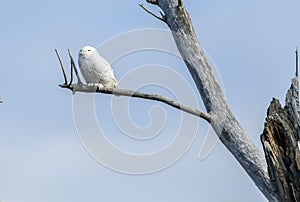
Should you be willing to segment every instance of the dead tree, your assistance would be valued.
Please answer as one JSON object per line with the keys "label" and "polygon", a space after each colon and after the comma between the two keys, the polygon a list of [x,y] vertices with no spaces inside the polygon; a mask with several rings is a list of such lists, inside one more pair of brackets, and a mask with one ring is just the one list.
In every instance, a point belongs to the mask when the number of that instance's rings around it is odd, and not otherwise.
{"label": "dead tree", "polygon": [[268,109],[267,116],[263,133],[261,139],[265,153],[266,158],[268,165],[268,169],[271,185],[278,195],[279,201],[300,201],[300,144],[299,140],[300,138],[299,91],[298,66],[298,50],[296,50],[296,76],[292,80],[291,86],[286,95],[286,102],[284,108],[282,108],[278,100],[274,98],[273,99]]}
{"label": "dead tree", "polygon": [[[141,92],[123,89],[110,89],[87,86],[81,82],[73,59],[70,53],[71,63],[71,80],[68,82],[61,60],[60,61],[65,81],[60,87],[69,89],[74,92],[99,93],[112,94],[120,96],[130,96],[159,101],[204,119],[211,125],[221,141],[238,161],[259,189],[269,201],[283,201],[282,197],[287,193],[298,193],[292,196],[296,200],[299,195],[299,151],[294,148],[298,145],[299,136],[298,136],[299,115],[296,106],[299,106],[299,102],[294,93],[299,90],[292,89],[288,95],[286,108],[282,110],[277,100],[274,100],[269,109],[268,116],[264,133],[261,138],[265,149],[266,157],[263,154],[249,138],[231,111],[226,101],[216,76],[208,59],[200,45],[195,33],[191,20],[183,4],[182,0],[145,0],[149,3],[158,6],[161,10],[160,15],[157,15],[148,10],[144,5],[140,5],[144,10],[167,25],[172,32],[173,37],[179,51],[192,77],[203,100],[206,109],[206,113],[160,95]],[[283,135],[287,133],[292,134],[297,134],[294,138],[286,139]],[[78,84],[73,84],[73,69],[78,79]],[[286,167],[281,166],[291,166],[289,174],[285,175]],[[291,164],[286,164],[286,156],[293,155],[289,160]],[[285,155],[274,155],[274,150],[281,152]],[[295,186],[290,186],[292,179],[296,180]],[[294,80],[293,86],[298,85],[298,80]],[[285,116],[290,116],[294,118],[281,118]],[[287,145],[292,145],[292,148],[286,148]],[[281,184],[283,186],[275,186]]]}

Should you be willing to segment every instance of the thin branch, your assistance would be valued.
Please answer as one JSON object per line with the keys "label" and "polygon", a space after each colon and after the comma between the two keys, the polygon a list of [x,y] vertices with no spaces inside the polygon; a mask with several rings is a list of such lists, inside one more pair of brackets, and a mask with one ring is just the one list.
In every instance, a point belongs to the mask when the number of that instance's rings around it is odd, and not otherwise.
{"label": "thin branch", "polygon": [[[68,49],[69,56],[71,60],[71,68],[74,69],[78,82],[78,84],[82,84],[82,83],[79,76],[78,71],[75,64],[73,57],[72,57],[70,49]],[[70,84],[72,83],[71,81]]]}
{"label": "thin branch", "polygon": [[204,119],[208,122],[212,121],[211,120],[211,115],[207,113],[203,112],[199,110],[186,105],[180,103],[165,96],[143,92],[125,89],[99,88],[95,86],[90,86],[83,84],[74,84],[72,85],[60,85],[60,87],[65,88],[72,90],[73,93],[78,92],[93,93],[98,92],[96,93],[110,94],[118,96],[134,97],[157,101],[161,102],[188,113]]}
{"label": "thin branch", "polygon": [[298,76],[299,66],[298,61],[299,57],[298,59],[298,47],[296,47],[296,52],[295,50],[296,58],[296,73],[295,74],[297,78]]}
{"label": "thin branch", "polygon": [[167,18],[165,14],[161,11],[159,11],[161,15],[161,17],[166,24],[167,22]]}
{"label": "thin branch", "polygon": [[63,73],[64,79],[64,84],[67,84],[67,79],[63,64],[60,56],[56,48],[55,50],[56,54],[60,63],[61,68]]}
{"label": "thin branch", "polygon": [[68,85],[70,86],[73,82],[73,62],[72,57],[70,53],[70,50],[68,49],[69,56],[71,61],[70,76],[70,80]]}
{"label": "thin branch", "polygon": [[159,13],[163,16],[161,17],[157,16],[157,15],[150,11],[146,8],[145,7],[143,4],[139,4],[140,7],[142,8],[148,13],[158,19],[166,23],[167,23],[166,16],[161,12]]}

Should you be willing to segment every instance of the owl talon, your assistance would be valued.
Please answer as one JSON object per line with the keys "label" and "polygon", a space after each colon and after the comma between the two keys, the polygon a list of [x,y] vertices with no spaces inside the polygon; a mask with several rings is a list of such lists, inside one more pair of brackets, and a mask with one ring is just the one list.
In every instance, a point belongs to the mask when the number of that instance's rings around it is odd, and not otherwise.
{"label": "owl talon", "polygon": [[104,88],[104,85],[99,83],[96,83],[95,86],[97,86],[99,88]]}
{"label": "owl talon", "polygon": [[88,83],[87,85],[91,87],[93,87],[104,88],[103,84],[99,83]]}

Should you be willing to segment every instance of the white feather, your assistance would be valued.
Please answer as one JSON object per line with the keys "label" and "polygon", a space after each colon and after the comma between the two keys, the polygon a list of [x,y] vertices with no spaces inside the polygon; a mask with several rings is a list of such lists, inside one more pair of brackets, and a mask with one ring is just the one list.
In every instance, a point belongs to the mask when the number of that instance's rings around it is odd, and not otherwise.
{"label": "white feather", "polygon": [[97,50],[93,47],[89,46],[85,46],[80,50],[78,58],[78,62],[79,64],[80,70],[85,80],[88,85],[97,85],[103,87],[101,86],[108,88],[116,88],[118,87],[118,83],[115,77],[114,78],[114,74],[113,70],[108,62],[102,57],[100,55]]}

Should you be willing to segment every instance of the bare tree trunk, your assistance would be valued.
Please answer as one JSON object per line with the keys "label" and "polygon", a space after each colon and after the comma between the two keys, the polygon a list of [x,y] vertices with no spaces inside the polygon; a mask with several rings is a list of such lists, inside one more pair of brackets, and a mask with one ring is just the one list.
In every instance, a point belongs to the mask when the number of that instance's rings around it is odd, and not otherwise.
{"label": "bare tree trunk", "polygon": [[292,80],[292,84],[286,96],[286,103],[283,109],[277,99],[273,99],[269,107],[266,120],[264,132],[261,136],[261,140],[265,151],[265,154],[268,165],[268,169],[271,181],[271,184],[278,194],[281,202],[300,201],[300,170],[299,133],[300,128],[299,105],[299,87],[297,74],[296,72],[296,77]]}
{"label": "bare tree trunk", "polygon": [[270,185],[270,181],[267,169],[266,161],[262,153],[248,137],[230,110],[216,77],[212,67],[209,62],[197,39],[192,23],[186,10],[183,5],[181,0],[177,1],[171,0],[147,0],[147,2],[157,5],[161,8],[164,13],[162,18],[167,24],[171,30],[178,49],[185,63],[195,82],[199,92],[201,95],[207,111],[211,116],[211,124],[221,141],[239,162],[257,186],[269,201],[276,201],[276,194]]}

